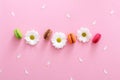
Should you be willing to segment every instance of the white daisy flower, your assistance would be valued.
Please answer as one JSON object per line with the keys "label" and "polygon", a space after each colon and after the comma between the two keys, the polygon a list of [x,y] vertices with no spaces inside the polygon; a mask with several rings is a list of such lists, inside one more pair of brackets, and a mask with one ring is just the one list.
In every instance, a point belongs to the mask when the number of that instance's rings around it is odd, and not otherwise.
{"label": "white daisy flower", "polygon": [[88,28],[83,27],[81,28],[77,31],[77,39],[82,42],[84,43],[89,41],[92,36],[92,34],[90,33]]}
{"label": "white daisy flower", "polygon": [[65,34],[61,32],[56,32],[53,36],[51,40],[52,43],[55,48],[60,49],[58,48],[62,48],[66,45],[67,39],[67,38]]}
{"label": "white daisy flower", "polygon": [[38,32],[34,30],[30,31],[27,31],[26,35],[25,33],[25,37],[26,43],[28,43],[30,45],[35,45],[39,42],[39,38],[40,36]]}

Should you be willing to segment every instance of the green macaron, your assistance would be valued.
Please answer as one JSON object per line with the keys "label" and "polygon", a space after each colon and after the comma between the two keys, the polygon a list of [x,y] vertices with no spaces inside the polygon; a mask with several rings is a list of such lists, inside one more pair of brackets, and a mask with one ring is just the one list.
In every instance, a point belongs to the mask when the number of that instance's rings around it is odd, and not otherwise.
{"label": "green macaron", "polygon": [[22,36],[22,32],[18,29],[15,29],[14,32],[14,34],[17,39],[21,39],[23,35]]}

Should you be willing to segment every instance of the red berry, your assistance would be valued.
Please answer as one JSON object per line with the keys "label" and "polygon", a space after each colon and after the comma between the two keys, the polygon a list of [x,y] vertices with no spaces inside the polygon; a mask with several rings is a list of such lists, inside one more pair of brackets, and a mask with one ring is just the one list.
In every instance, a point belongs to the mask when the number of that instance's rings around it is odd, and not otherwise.
{"label": "red berry", "polygon": [[93,38],[92,41],[93,43],[97,43],[100,39],[101,38],[101,34],[97,33]]}

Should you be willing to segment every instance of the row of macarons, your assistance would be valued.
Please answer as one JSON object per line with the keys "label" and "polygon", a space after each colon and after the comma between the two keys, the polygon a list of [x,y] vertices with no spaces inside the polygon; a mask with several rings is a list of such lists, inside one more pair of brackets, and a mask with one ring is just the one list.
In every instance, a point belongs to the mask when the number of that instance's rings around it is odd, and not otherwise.
{"label": "row of macarons", "polygon": [[[76,36],[74,33],[70,33],[67,35],[66,35],[62,32],[55,32],[52,36],[53,31],[51,29],[47,29],[44,34],[43,37],[45,40],[51,40],[53,46],[58,49],[63,48],[66,44],[67,40],[70,44],[74,44],[76,41],[77,40],[83,43],[86,43],[90,41],[92,37],[92,35],[89,30],[89,29],[85,27],[81,27],[77,32]],[[25,33],[25,37],[24,38],[27,44],[31,45],[35,45],[39,42],[40,36],[39,32],[38,32],[35,30],[30,30],[32,31],[28,31]],[[23,38],[23,34],[20,29],[15,29],[14,32],[14,34],[17,39],[21,39]],[[101,38],[101,34],[100,33],[96,33],[93,38],[92,41],[92,43],[97,44],[95,43],[99,42],[100,38]]]}

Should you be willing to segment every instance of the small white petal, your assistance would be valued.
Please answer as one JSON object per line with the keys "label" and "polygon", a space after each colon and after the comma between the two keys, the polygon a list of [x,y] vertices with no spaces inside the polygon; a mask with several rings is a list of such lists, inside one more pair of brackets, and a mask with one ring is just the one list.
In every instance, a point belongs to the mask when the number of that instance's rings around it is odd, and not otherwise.
{"label": "small white petal", "polygon": [[74,80],[73,77],[70,77],[70,80]]}
{"label": "small white petal", "polygon": [[18,59],[21,58],[21,54],[18,54],[17,57]]}
{"label": "small white petal", "polygon": [[66,15],[67,18],[71,18],[70,14],[68,12]]}
{"label": "small white petal", "polygon": [[115,13],[114,10],[111,10],[110,13],[112,15]]}
{"label": "small white petal", "polygon": [[79,57],[79,62],[82,63],[83,61],[83,59]]}
{"label": "small white petal", "polygon": [[2,69],[0,69],[0,74],[2,71]]}
{"label": "small white petal", "polygon": [[105,69],[102,71],[106,74],[108,74],[108,71]]}
{"label": "small white petal", "polygon": [[27,69],[23,70],[25,71],[25,74],[29,74],[28,70]]}
{"label": "small white petal", "polygon": [[15,14],[12,10],[11,15],[14,16],[15,16]]}
{"label": "small white petal", "polygon": [[108,46],[104,46],[104,50],[107,50],[108,48]]}
{"label": "small white petal", "polygon": [[47,68],[51,63],[49,60],[46,64]]}
{"label": "small white petal", "polygon": [[46,8],[46,5],[44,3],[42,6],[42,9]]}
{"label": "small white petal", "polygon": [[97,24],[96,23],[96,20],[92,22],[93,25]]}

